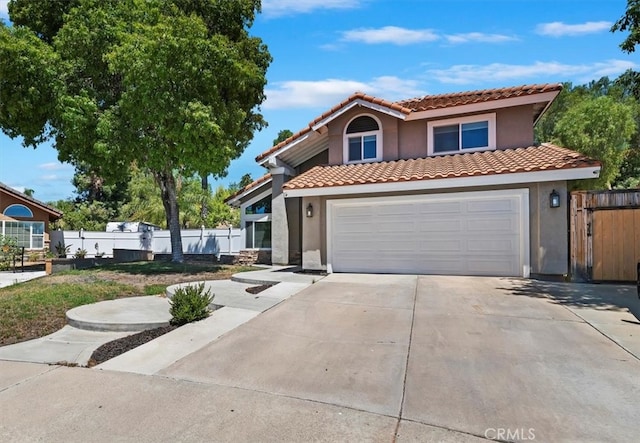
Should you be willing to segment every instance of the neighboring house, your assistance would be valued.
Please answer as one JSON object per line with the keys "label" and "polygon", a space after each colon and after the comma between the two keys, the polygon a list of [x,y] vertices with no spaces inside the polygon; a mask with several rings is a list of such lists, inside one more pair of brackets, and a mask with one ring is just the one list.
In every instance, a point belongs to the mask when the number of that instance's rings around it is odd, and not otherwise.
{"label": "neighboring house", "polygon": [[0,234],[17,239],[17,245],[27,249],[38,250],[44,249],[48,241],[49,223],[57,220],[62,216],[62,212],[46,204],[24,194],[0,182]]}
{"label": "neighboring house", "polygon": [[561,84],[545,84],[428,96],[393,103],[358,92],[314,120],[304,129],[255,158],[269,173],[230,197],[227,203],[240,207],[246,248],[270,249],[274,264],[295,263],[299,258],[304,269],[334,272],[354,272],[521,276],[533,274],[563,275],[568,272],[567,180],[598,177],[601,164],[578,153],[550,144],[534,145],[534,125],[561,90]]}

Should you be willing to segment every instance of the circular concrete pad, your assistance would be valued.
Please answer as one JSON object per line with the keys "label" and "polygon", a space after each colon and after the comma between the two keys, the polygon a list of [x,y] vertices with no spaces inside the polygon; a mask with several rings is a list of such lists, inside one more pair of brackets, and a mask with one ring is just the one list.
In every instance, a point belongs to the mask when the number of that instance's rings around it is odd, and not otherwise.
{"label": "circular concrete pad", "polygon": [[80,329],[99,331],[141,331],[168,325],[171,318],[169,301],[165,298],[154,296],[144,296],[105,301],[81,306],[71,309],[66,313],[68,324]]}

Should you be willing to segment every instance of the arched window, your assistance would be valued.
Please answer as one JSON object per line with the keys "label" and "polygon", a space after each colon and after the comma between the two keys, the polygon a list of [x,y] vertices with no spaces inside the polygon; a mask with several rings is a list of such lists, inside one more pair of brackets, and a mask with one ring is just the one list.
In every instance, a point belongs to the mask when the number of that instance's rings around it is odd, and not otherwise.
{"label": "arched window", "polygon": [[33,218],[33,212],[27,207],[21,204],[14,204],[9,206],[5,209],[3,213],[5,216],[12,217]]}
{"label": "arched window", "polygon": [[360,115],[351,120],[346,127],[344,137],[344,163],[351,163],[379,161],[382,159],[382,132],[380,123],[374,116],[368,115]]}

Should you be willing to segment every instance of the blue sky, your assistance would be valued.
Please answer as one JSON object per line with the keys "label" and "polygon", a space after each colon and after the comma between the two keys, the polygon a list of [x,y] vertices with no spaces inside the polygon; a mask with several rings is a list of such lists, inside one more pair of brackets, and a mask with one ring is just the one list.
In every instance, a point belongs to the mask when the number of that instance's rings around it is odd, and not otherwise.
{"label": "blue sky", "polygon": [[[250,173],[256,179],[265,171],[254,163],[255,156],[269,148],[280,130],[287,129],[297,132],[317,116],[358,90],[390,101],[424,95],[527,84],[570,81],[578,85],[606,75],[613,79],[629,68],[640,69],[640,55],[627,55],[618,48],[625,34],[608,32],[612,24],[624,13],[627,0],[263,0],[263,12],[257,19],[250,33],[262,38],[269,48],[274,60],[268,72],[267,99],[261,108],[269,126],[258,133],[243,155],[230,164],[228,177],[213,184],[237,182],[243,174]],[[48,144],[35,149],[21,147],[21,140],[12,140],[0,132],[0,181],[17,189],[33,188],[37,199],[48,201],[72,197],[74,189],[70,182],[73,175],[73,167],[57,162],[57,152]],[[7,19],[7,0],[0,0],[0,18]]]}

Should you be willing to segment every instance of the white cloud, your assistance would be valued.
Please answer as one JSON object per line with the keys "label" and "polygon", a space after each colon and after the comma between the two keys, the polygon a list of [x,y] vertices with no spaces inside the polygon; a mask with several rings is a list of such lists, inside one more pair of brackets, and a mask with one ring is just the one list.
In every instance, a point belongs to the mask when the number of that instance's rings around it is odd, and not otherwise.
{"label": "white cloud", "polygon": [[386,26],[378,29],[356,29],[343,32],[343,40],[361,42],[369,44],[391,43],[398,45],[405,45],[423,42],[429,42],[437,40],[440,38],[435,32],[429,29],[414,30],[393,26]]}
{"label": "white cloud", "polygon": [[595,21],[591,22],[587,22],[579,24],[566,24],[562,22],[540,23],[536,28],[536,33],[553,37],[570,36],[574,36],[601,32],[604,31],[608,31],[611,27],[613,23],[606,21]]}
{"label": "white cloud", "polygon": [[499,34],[488,34],[476,32],[472,32],[470,33],[464,33],[460,34],[446,35],[445,37],[449,43],[456,44],[476,42],[487,43],[499,43],[518,40],[516,39],[518,38],[511,36]]}
{"label": "white cloud", "polygon": [[309,13],[319,9],[351,9],[360,6],[363,0],[263,0],[262,5],[262,12],[268,17],[274,17],[304,13]]}
{"label": "white cloud", "polygon": [[0,0],[0,15],[3,15],[8,16],[8,4],[9,0]]}
{"label": "white cloud", "polygon": [[316,81],[291,81],[276,83],[274,88],[267,88],[266,93],[267,98],[264,105],[264,109],[320,108],[326,108],[332,106],[358,91],[363,92],[389,100],[402,99],[425,94],[419,89],[417,81],[404,79],[392,76],[383,76],[372,79],[368,82],[364,82],[353,80],[329,79]]}
{"label": "white cloud", "polygon": [[39,169],[52,171],[69,169],[72,167],[69,165],[67,165],[59,163],[53,162],[49,162],[51,163],[47,163],[41,164],[37,166]]}
{"label": "white cloud", "polygon": [[66,177],[62,177],[55,174],[51,174],[47,175],[43,175],[39,177],[40,180],[47,181],[47,182],[54,181],[66,180],[67,179]]}
{"label": "white cloud", "polygon": [[603,62],[597,62],[589,64],[570,65],[557,62],[537,62],[527,65],[520,65],[496,63],[485,65],[455,65],[446,69],[432,69],[427,71],[427,75],[442,83],[455,84],[468,84],[479,83],[484,81],[501,82],[523,79],[550,78],[555,78],[559,81],[571,80],[587,81],[595,79],[605,75],[610,76],[618,75],[628,69],[637,68],[636,64],[628,61],[620,60],[610,60]]}
{"label": "white cloud", "polygon": [[441,35],[431,29],[411,29],[393,26],[387,26],[380,28],[365,28],[349,30],[342,33],[342,41],[362,42],[368,44],[385,44],[406,45],[427,42],[431,42],[443,39],[452,44],[458,44],[479,42],[484,43],[499,43],[517,40],[516,37],[500,34],[489,34],[478,32],[474,32],[445,35]]}

